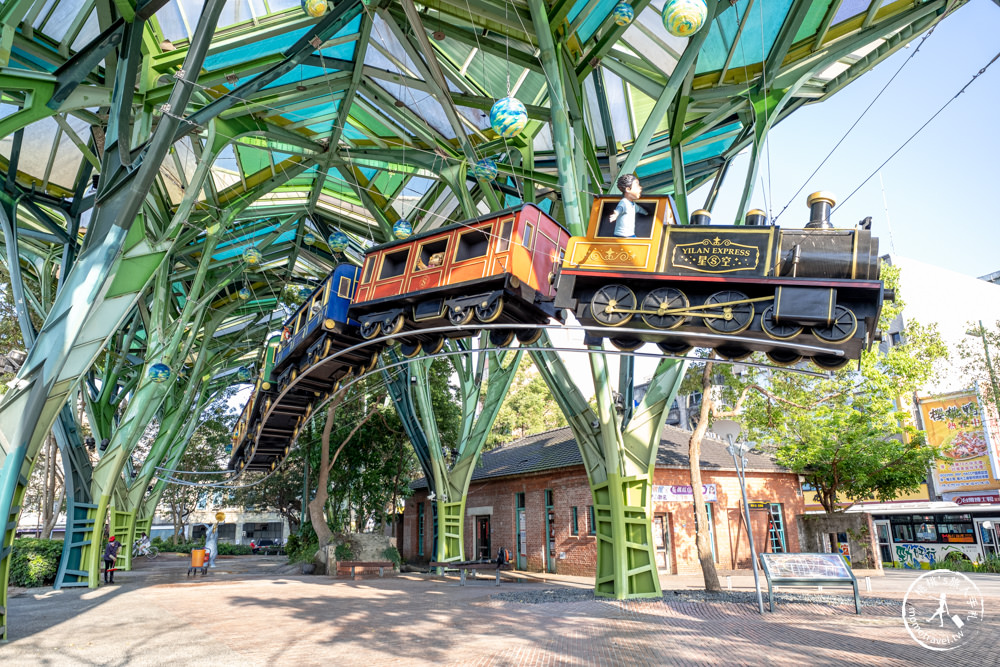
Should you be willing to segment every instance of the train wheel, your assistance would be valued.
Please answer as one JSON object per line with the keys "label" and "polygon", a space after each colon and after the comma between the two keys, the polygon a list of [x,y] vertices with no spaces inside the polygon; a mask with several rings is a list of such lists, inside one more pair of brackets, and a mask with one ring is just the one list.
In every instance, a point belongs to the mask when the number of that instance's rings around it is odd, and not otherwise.
{"label": "train wheel", "polygon": [[489,338],[491,344],[496,347],[509,347],[513,341],[515,336],[514,331],[507,329],[495,329],[490,331]]}
{"label": "train wheel", "polygon": [[753,303],[749,303],[747,295],[741,292],[729,290],[714,293],[705,300],[705,306],[716,306],[718,307],[704,310],[720,314],[717,316],[704,318],[705,325],[711,330],[717,333],[728,334],[740,333],[749,327],[753,319],[754,313]]}
{"label": "train wheel", "polygon": [[520,330],[516,332],[516,336],[520,344],[527,346],[535,344],[542,336],[543,330],[541,329],[528,329],[524,330]]}
{"label": "train wheel", "polygon": [[502,296],[498,297],[485,305],[477,305],[474,310],[476,318],[482,323],[491,323],[498,319],[502,313],[504,305]]}
{"label": "train wheel", "polygon": [[418,355],[422,350],[422,345],[421,341],[418,340],[414,341],[404,341],[400,343],[400,354],[405,358],[412,358]]}
{"label": "train wheel", "polygon": [[812,357],[812,362],[821,369],[833,371],[838,370],[846,366],[850,360],[845,357],[841,357],[833,355],[820,354]]}
{"label": "train wheel", "polygon": [[834,320],[829,326],[823,327],[813,327],[812,332],[817,338],[825,342],[834,343],[840,343],[850,339],[855,333],[857,329],[857,320],[853,312],[846,308],[838,305],[835,309],[834,314]]}
{"label": "train wheel", "polygon": [[781,366],[786,366],[795,364],[802,360],[803,355],[790,350],[780,349],[767,351],[766,356],[774,363]]}
{"label": "train wheel", "polygon": [[647,294],[643,299],[641,308],[643,312],[642,319],[648,326],[659,329],[674,329],[688,320],[684,315],[664,313],[668,310],[687,309],[690,305],[689,300],[683,292],[674,288],[658,288]]}
{"label": "train wheel", "polygon": [[609,339],[613,345],[618,349],[625,352],[635,351],[644,345],[644,341],[635,338],[619,337],[613,337]]}
{"label": "train wheel", "polygon": [[785,324],[779,324],[774,319],[774,306],[770,305],[762,312],[761,319],[761,327],[766,334],[773,339],[782,340],[789,340],[799,335],[804,329],[804,327]]}
{"label": "train wheel", "polygon": [[371,340],[378,336],[381,326],[380,322],[374,321],[367,322],[363,322],[360,326],[359,333],[364,340]]}
{"label": "train wheel", "polygon": [[448,309],[447,318],[450,323],[455,326],[462,326],[467,324],[472,320],[474,313],[474,309],[472,308],[452,307]]}
{"label": "train wheel", "polygon": [[423,344],[423,350],[425,353],[430,355],[439,353],[444,348],[445,339],[443,336],[439,335]]}
{"label": "train wheel", "polygon": [[397,333],[401,331],[405,323],[405,318],[403,314],[398,314],[391,317],[387,317],[382,323],[382,330],[384,335],[389,336]]}
{"label": "train wheel", "polygon": [[752,351],[744,347],[733,345],[724,345],[715,349],[717,355],[725,359],[736,361],[743,360],[751,356]]}
{"label": "train wheel", "polygon": [[693,346],[678,340],[659,341],[657,345],[664,353],[675,355],[685,355],[693,349]]}
{"label": "train wheel", "polygon": [[631,320],[637,303],[635,294],[627,287],[623,285],[609,285],[600,288],[594,296],[591,305],[592,316],[600,323],[607,326],[622,326]]}

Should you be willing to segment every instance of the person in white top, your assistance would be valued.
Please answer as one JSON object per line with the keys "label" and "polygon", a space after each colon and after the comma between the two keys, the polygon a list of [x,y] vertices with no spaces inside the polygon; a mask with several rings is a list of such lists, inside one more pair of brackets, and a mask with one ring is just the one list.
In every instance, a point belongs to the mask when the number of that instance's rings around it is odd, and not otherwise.
{"label": "person in white top", "polygon": [[626,174],[619,177],[617,181],[617,186],[624,196],[608,219],[615,224],[614,236],[625,238],[635,238],[635,216],[637,212],[643,215],[648,215],[647,211],[635,203],[641,195],[642,189],[638,178],[633,174]]}

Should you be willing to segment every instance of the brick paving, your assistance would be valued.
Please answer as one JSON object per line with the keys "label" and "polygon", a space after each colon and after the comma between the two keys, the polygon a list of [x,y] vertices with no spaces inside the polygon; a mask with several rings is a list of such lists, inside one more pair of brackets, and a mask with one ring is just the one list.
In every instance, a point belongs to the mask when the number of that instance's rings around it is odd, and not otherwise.
{"label": "brick paving", "polygon": [[10,642],[0,647],[0,665],[142,665],[183,664],[240,665],[277,663],[288,665],[598,665],[948,665],[1000,665],[994,639],[1000,629],[1000,597],[987,597],[987,618],[975,641],[953,651],[934,653],[915,644],[901,623],[899,607],[863,607],[863,616],[854,615],[853,605],[787,604],[761,617],[754,604],[652,600],[615,601],[588,599],[557,603],[531,604],[492,599],[496,591],[538,591],[550,584],[505,584],[500,590],[484,579],[460,588],[456,580],[407,575],[351,581],[280,573],[274,560],[270,569],[240,568],[225,562],[205,579],[186,580],[181,563],[160,561],[120,575],[123,584],[93,590],[33,591],[10,599]]}

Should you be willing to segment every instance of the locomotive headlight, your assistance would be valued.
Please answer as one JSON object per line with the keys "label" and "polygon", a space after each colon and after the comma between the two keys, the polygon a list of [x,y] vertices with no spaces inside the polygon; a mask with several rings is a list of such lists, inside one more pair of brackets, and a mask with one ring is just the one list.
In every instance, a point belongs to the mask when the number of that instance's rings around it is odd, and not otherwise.
{"label": "locomotive headlight", "polygon": [[326,329],[330,330],[334,329],[336,323],[333,319],[329,318],[328,318],[326,319],[325,319],[323,324]]}

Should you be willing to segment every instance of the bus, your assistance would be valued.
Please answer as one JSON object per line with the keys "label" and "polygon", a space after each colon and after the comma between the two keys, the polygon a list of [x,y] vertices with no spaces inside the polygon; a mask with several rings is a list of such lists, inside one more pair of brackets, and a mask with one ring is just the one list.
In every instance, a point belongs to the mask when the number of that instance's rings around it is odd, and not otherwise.
{"label": "bus", "polygon": [[852,512],[864,511],[872,516],[883,566],[912,569],[928,569],[934,564],[958,559],[979,562],[989,558],[1000,558],[1000,505],[964,506],[949,502],[891,503],[856,505],[847,511]]}

